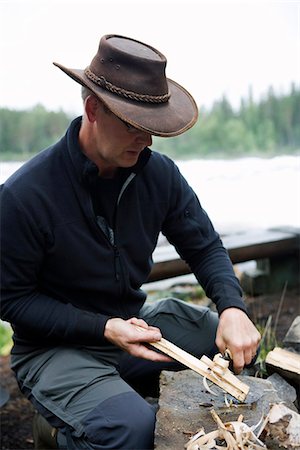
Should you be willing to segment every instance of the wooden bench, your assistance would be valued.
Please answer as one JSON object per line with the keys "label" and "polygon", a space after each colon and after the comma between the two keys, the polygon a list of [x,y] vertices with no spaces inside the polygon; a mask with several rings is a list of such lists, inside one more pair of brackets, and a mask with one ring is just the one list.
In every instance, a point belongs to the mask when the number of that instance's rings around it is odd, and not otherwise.
{"label": "wooden bench", "polygon": [[[297,259],[299,256],[300,230],[292,228],[283,228],[281,229],[253,230],[222,237],[223,244],[228,251],[233,264],[254,260],[268,259],[273,260],[279,258],[293,257]],[[148,280],[148,282],[152,282],[187,274],[191,273],[189,266],[180,258],[174,247],[168,245],[156,248],[153,257],[154,265]]]}

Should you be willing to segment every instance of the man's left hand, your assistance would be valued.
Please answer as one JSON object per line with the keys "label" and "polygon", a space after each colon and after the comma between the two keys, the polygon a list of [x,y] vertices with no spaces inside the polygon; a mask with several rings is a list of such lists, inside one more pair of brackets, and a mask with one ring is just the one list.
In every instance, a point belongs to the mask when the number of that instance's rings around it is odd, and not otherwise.
{"label": "man's left hand", "polygon": [[260,334],[252,322],[242,310],[235,308],[228,308],[223,311],[220,316],[216,339],[216,344],[223,355],[225,351],[228,348],[232,354],[234,371],[236,373],[240,373],[245,365],[249,364],[255,356],[261,338]]}

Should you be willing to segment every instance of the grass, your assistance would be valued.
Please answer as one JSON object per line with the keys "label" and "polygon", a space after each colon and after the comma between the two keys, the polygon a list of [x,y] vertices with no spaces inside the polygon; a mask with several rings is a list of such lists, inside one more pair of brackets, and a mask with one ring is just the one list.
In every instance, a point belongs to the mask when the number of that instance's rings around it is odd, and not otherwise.
{"label": "grass", "polygon": [[262,337],[260,345],[260,350],[255,364],[258,369],[258,376],[263,377],[267,375],[267,372],[265,362],[268,353],[276,347],[280,345],[277,340],[276,335],[276,331],[272,324],[272,316],[270,315],[267,320],[265,325],[261,326],[260,324],[255,324]]}
{"label": "grass", "polygon": [[0,321],[0,356],[6,356],[10,354],[11,349],[13,345],[12,336],[13,332],[11,326],[6,322]]}
{"label": "grass", "polygon": [[275,319],[273,324],[273,320],[271,314],[268,318],[264,326],[256,322],[256,326],[261,335],[260,350],[257,358],[256,365],[259,369],[258,370],[258,375],[263,376],[267,375],[265,363],[266,358],[268,353],[276,347],[280,347],[281,343],[277,339],[276,335],[278,322],[282,309],[283,304],[285,297],[288,284],[286,280],[283,288],[278,308]]}

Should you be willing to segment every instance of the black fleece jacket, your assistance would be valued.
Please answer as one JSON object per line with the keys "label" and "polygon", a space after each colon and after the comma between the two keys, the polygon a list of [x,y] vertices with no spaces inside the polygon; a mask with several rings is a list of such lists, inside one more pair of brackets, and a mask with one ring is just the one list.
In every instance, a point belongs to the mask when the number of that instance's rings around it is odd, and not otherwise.
{"label": "black fleece jacket", "polygon": [[2,318],[14,325],[15,352],[31,348],[52,346],[67,343],[78,345],[102,345],[106,342],[103,336],[106,321],[111,317],[129,318],[137,314],[147,297],[140,287],[147,280],[152,266],[152,255],[161,231],[176,248],[180,255],[189,265],[210,298],[216,303],[219,313],[232,306],[245,310],[240,287],[227,253],[220,239],[194,193],[173,162],[166,156],[144,149],[135,167],[122,171],[122,184],[114,217],[114,224],[111,228],[100,215],[95,215],[92,202],[89,181],[97,168],[81,152],[78,142],[81,117],[72,122],[66,134],[58,143],[34,157],[6,181],[1,191],[1,249],[2,253],[1,284]]}

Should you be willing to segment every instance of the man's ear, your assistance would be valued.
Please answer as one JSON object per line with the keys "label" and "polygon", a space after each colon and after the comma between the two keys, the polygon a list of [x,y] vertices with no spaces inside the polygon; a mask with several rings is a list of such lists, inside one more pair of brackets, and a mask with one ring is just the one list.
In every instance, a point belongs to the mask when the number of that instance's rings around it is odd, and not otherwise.
{"label": "man's ear", "polygon": [[96,121],[97,115],[97,111],[99,107],[100,103],[98,99],[94,95],[90,95],[86,98],[85,103],[85,110],[89,121],[93,123],[94,122]]}

